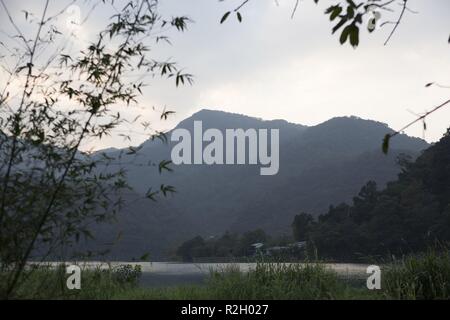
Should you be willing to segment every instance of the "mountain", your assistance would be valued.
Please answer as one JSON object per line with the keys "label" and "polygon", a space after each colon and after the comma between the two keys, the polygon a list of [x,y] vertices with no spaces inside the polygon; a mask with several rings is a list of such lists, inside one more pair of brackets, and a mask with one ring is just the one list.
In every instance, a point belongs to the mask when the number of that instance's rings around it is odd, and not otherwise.
{"label": "mountain", "polygon": [[[279,129],[279,172],[275,175],[260,175],[260,165],[208,165],[204,164],[171,166],[175,171],[160,175],[154,168],[143,165],[150,161],[157,162],[170,159],[171,148],[176,144],[170,141],[171,130],[168,134],[169,144],[150,140],[142,144],[137,154],[128,155],[122,150],[106,150],[107,155],[116,156],[121,153],[123,162],[135,194],[128,198],[128,204],[119,215],[116,225],[96,227],[97,243],[109,243],[114,234],[121,232],[122,236],[118,244],[112,247],[112,257],[119,259],[138,257],[148,250],[153,258],[163,258],[170,248],[195,235],[209,236],[220,234],[228,230],[240,232],[260,228],[271,234],[290,233],[290,225],[295,215],[302,211],[309,212],[316,216],[325,212],[331,204],[349,200],[370,179],[383,186],[400,172],[396,161],[399,154],[406,154],[415,157],[429,145],[421,139],[400,135],[393,139],[388,156],[381,153],[381,141],[385,134],[394,132],[383,123],[352,117],[334,118],[321,124],[309,127],[280,120],[267,121],[242,115],[210,110],[201,110],[180,123],[175,129],[184,128],[193,135],[194,121],[202,121],[203,129],[216,128],[225,134],[225,129]],[[167,198],[159,199],[156,203],[143,197],[150,186],[174,185],[177,192]]]}

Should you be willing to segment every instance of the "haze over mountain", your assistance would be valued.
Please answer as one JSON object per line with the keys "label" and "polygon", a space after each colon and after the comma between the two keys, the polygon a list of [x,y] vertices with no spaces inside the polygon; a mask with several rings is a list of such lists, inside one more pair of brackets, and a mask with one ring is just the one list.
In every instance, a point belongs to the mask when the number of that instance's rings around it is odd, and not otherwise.
{"label": "haze over mountain", "polygon": [[[278,174],[271,176],[260,176],[260,165],[185,165],[173,166],[174,172],[159,174],[154,168],[143,165],[149,161],[157,162],[164,159],[169,160],[173,142],[165,143],[150,140],[143,143],[137,155],[124,155],[123,163],[130,161],[133,165],[125,166],[128,172],[129,182],[134,188],[133,192],[125,197],[126,204],[115,224],[95,227],[96,244],[111,243],[120,232],[121,237],[111,249],[111,257],[117,259],[128,259],[141,256],[145,252],[149,252],[152,259],[161,259],[176,245],[194,235],[211,236],[221,234],[227,230],[240,232],[261,228],[272,234],[290,233],[290,226],[295,215],[303,211],[316,215],[324,213],[330,205],[349,200],[368,180],[374,180],[381,187],[395,178],[399,171],[396,159],[402,153],[415,157],[429,145],[424,140],[401,135],[392,140],[388,156],[381,153],[381,142],[384,135],[394,131],[382,123],[351,117],[334,118],[316,126],[309,127],[280,120],[267,121],[242,115],[210,110],[201,110],[180,123],[176,128],[185,128],[192,133],[194,121],[202,121],[203,129],[216,128],[220,130],[240,128],[245,129],[280,129],[279,140],[280,163]],[[177,192],[172,196],[154,202],[143,198],[149,187],[162,184],[175,186]],[[116,155],[122,151],[111,149],[103,152]]]}

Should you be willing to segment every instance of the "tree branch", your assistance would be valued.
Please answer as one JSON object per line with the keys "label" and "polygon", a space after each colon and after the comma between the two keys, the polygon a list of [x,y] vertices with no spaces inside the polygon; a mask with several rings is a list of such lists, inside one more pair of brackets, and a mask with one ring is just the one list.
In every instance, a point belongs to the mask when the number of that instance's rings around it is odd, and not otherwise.
{"label": "tree branch", "polygon": [[390,135],[391,138],[399,134],[411,126],[420,121],[426,118],[426,117],[450,103],[450,99],[449,99],[431,110],[427,112],[413,121],[409,123],[399,130],[394,133]]}
{"label": "tree branch", "polygon": [[403,0],[403,6],[400,14],[399,17],[395,23],[395,25],[385,42],[384,45],[386,46],[395,32],[399,25],[407,8],[407,4],[408,0]]}

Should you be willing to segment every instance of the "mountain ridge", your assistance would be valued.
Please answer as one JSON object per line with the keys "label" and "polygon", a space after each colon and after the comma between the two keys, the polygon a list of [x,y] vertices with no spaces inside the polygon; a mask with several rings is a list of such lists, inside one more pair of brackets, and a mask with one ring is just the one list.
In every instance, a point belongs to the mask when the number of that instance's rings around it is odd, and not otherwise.
{"label": "mountain ridge", "polygon": [[[393,139],[389,155],[381,154],[381,143],[384,135],[394,131],[381,122],[353,117],[336,117],[316,126],[308,127],[281,120],[266,120],[214,110],[201,110],[178,124],[175,128],[185,128],[192,132],[193,122],[200,118],[204,128],[217,128],[221,130],[228,128],[280,129],[280,170],[276,176],[259,176],[259,165],[186,165],[172,166],[175,171],[162,175],[146,167],[127,167],[129,182],[141,197],[146,193],[149,187],[163,184],[176,186],[177,193],[168,199],[160,199],[156,205],[149,200],[132,201],[132,215],[127,216],[127,210],[119,214],[119,222],[114,228],[122,230],[125,238],[121,249],[115,251],[115,258],[130,258],[131,253],[136,251],[135,257],[151,238],[151,254],[162,257],[182,240],[198,234],[206,236],[220,234],[228,230],[240,232],[262,228],[271,234],[290,233],[290,225],[295,215],[304,210],[318,216],[332,204],[348,200],[369,180],[375,180],[381,187],[394,178],[400,172],[395,160],[402,152],[415,157],[429,145],[424,141],[401,134]],[[150,159],[155,162],[170,159],[170,150],[174,143],[170,141],[171,130],[168,134],[169,141],[167,145],[154,141],[146,141],[141,146],[139,158],[145,162]],[[109,233],[103,230],[102,236]]]}

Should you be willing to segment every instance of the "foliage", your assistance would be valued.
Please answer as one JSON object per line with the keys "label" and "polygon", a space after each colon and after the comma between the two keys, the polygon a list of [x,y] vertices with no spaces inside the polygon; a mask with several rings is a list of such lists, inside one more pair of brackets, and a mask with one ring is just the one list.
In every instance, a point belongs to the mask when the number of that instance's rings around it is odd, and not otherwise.
{"label": "foliage", "polygon": [[178,254],[181,258],[182,256],[183,261],[192,261],[193,257],[198,254],[202,255],[202,248],[205,244],[205,243],[202,237],[198,236],[197,236],[183,243],[177,250],[177,256]]}
{"label": "foliage", "polygon": [[[383,2],[379,0],[366,0],[358,3],[352,0],[336,0],[324,11],[331,22],[336,22],[332,28],[332,34],[340,30],[339,40],[340,44],[348,43],[353,47],[357,47],[360,42],[360,30],[365,20],[366,24],[366,28],[370,34],[379,27],[394,24],[392,30],[385,42],[387,44],[401,22],[406,11],[413,12],[407,5],[408,0],[393,0]],[[241,9],[251,1],[249,0],[243,0],[234,10],[225,12],[219,23],[223,23],[228,19],[232,12],[234,12],[238,21],[242,23],[242,18]],[[394,22],[383,17],[385,13],[397,12],[396,5],[400,5],[401,9],[398,16]],[[292,17],[294,16],[299,4],[299,0],[297,0],[293,8]],[[316,0],[312,0],[317,4],[322,1]]]}
{"label": "foliage", "polygon": [[137,283],[142,274],[142,270],[140,265],[133,265],[135,266],[128,264],[124,265],[120,265],[112,269],[112,274],[115,280],[116,280],[120,283]]}
{"label": "foliage", "polygon": [[338,298],[333,294],[343,291],[337,276],[334,272],[327,270],[323,265],[317,264],[307,264],[303,265],[295,264],[276,264],[258,263],[255,269],[244,273],[235,268],[230,268],[223,270],[213,271],[209,285],[214,288],[213,295],[219,299],[256,299],[260,300],[273,299],[329,299]]}
{"label": "foliage", "polygon": [[[190,20],[186,17],[175,17],[166,19],[158,13],[158,0],[131,0],[116,14],[110,18],[110,24],[98,33],[95,40],[78,53],[72,53],[68,48],[56,45],[66,36],[55,26],[59,14],[51,17],[48,12],[50,2],[46,0],[40,19],[29,19],[28,24],[36,23],[36,34],[30,38],[24,35],[2,0],[1,4],[17,34],[12,35],[9,39],[12,43],[2,43],[2,78],[7,79],[0,98],[0,271],[8,271],[0,296],[11,298],[24,279],[23,275],[28,259],[41,259],[58,254],[82,237],[91,238],[90,224],[111,220],[122,204],[121,196],[128,188],[125,171],[121,166],[122,151],[117,157],[95,156],[81,150],[85,143],[99,140],[108,135],[115,134],[121,124],[133,122],[120,114],[120,108],[136,106],[146,81],[130,80],[130,73],[141,72],[150,77],[158,76],[174,79],[177,86],[192,82],[192,76],[181,71],[174,62],[156,60],[148,55],[151,49],[169,29],[184,31]],[[165,195],[174,191],[173,187],[164,185],[155,193]],[[158,167],[160,171],[168,169],[167,161]],[[103,5],[115,5],[109,1],[101,1]],[[127,155],[139,151],[131,148]],[[166,118],[168,111],[164,110],[162,118]],[[104,169],[114,166],[113,170]]]}
{"label": "foliage", "polygon": [[314,219],[313,219],[312,215],[306,213],[302,213],[300,214],[295,216],[294,220],[292,224],[293,234],[294,239],[297,241],[304,241],[307,239],[307,235],[309,232]]}
{"label": "foliage", "polygon": [[[407,256],[400,260],[395,260],[382,267],[382,283],[381,290],[367,290],[365,282],[360,279],[343,279],[319,262],[296,264],[258,263],[255,268],[245,272],[240,270],[236,264],[217,269],[212,269],[204,284],[198,285],[155,288],[149,287],[139,287],[137,281],[123,281],[117,277],[114,268],[83,269],[81,290],[68,290],[65,285],[66,275],[63,267],[53,268],[46,266],[36,267],[36,270],[19,290],[17,297],[26,299],[30,297],[48,299],[184,299],[190,300],[197,299],[255,299],[259,300],[284,299],[444,299],[450,298],[450,257],[447,249],[441,247],[439,251],[431,249],[422,254]],[[131,270],[129,266],[120,266],[116,269]],[[0,273],[0,279],[5,274]]]}
{"label": "foliage", "polygon": [[239,271],[234,265],[223,269],[212,270],[203,285],[180,286],[155,288],[151,287],[140,287],[135,283],[119,281],[114,275],[113,269],[104,269],[82,270],[82,277],[81,290],[68,290],[65,284],[64,272],[52,269],[42,269],[34,273],[20,290],[18,297],[25,299],[32,297],[47,299],[169,299],[185,300],[202,299],[332,299],[355,299],[378,298],[378,294],[353,286],[338,278],[336,274],[319,264],[312,263],[304,266],[260,263],[256,268],[246,272]]}
{"label": "foliage", "polygon": [[[137,286],[137,281],[124,281],[123,277],[119,277],[117,271],[120,270],[128,270],[127,266],[120,266],[103,268],[99,266],[92,269],[82,268],[81,275],[81,289],[77,290],[69,290],[66,285],[67,277],[65,265],[61,264],[55,267],[50,265],[34,265],[33,272],[29,272],[23,281],[22,285],[16,289],[14,299],[75,299],[79,298],[84,299],[110,299],[112,294],[132,289]],[[7,274],[1,272],[0,276],[7,277]],[[130,268],[137,274],[138,269]]]}
{"label": "foliage", "polygon": [[402,255],[421,251],[438,243],[449,243],[450,236],[450,136],[444,136],[440,141],[428,149],[413,163],[407,158],[400,158],[399,163],[403,168],[396,181],[390,182],[384,190],[378,191],[374,182],[368,182],[361,190],[358,196],[353,198],[353,205],[343,204],[332,206],[326,214],[319,216],[318,221],[313,224],[307,236],[310,244],[315,247],[322,257],[341,260],[353,260],[371,256]]}
{"label": "foliage", "polygon": [[440,251],[430,249],[424,253],[417,255],[406,257],[399,261],[396,261],[384,269],[382,280],[382,287],[385,295],[394,299],[418,299],[422,300],[439,299],[450,299],[450,256],[448,250],[442,251],[442,247]]}

